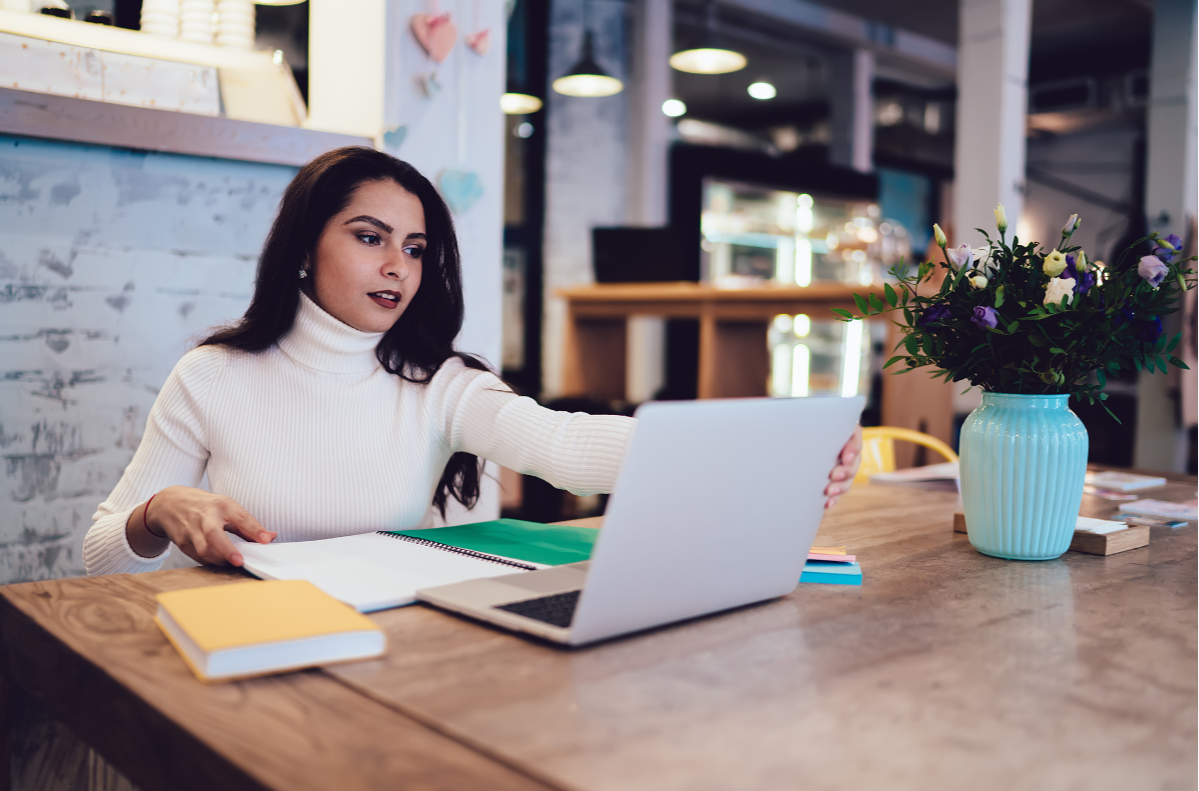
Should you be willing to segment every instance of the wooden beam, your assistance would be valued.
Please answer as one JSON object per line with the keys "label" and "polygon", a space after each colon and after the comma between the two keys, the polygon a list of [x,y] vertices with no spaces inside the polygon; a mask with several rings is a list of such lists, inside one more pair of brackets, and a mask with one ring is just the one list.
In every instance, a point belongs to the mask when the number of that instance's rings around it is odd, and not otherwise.
{"label": "wooden beam", "polygon": [[0,87],[0,132],[39,138],[188,155],[296,166],[301,166],[320,154],[336,148],[353,145],[372,146],[369,138],[176,112],[135,107]]}

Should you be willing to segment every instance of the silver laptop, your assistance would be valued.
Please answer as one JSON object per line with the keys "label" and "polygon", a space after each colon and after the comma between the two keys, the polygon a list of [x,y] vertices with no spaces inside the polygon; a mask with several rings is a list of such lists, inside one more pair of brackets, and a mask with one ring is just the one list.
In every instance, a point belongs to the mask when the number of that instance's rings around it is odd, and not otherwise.
{"label": "silver laptop", "polygon": [[638,426],[621,471],[590,561],[418,590],[417,599],[452,611],[560,643],[579,645],[784,595],[795,589],[822,517],[828,474],[861,414],[864,398],[821,398],[713,400],[646,404],[637,411]]}

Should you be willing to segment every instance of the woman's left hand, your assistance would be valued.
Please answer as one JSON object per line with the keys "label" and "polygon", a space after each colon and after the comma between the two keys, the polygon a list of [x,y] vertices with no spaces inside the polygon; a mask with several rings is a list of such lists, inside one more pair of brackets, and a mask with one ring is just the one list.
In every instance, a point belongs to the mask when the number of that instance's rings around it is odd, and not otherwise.
{"label": "woman's left hand", "polygon": [[859,468],[863,443],[861,426],[857,426],[853,434],[840,451],[837,464],[831,471],[829,475],[829,483],[823,492],[827,498],[824,508],[828,509],[835,505],[841,495],[848,491]]}

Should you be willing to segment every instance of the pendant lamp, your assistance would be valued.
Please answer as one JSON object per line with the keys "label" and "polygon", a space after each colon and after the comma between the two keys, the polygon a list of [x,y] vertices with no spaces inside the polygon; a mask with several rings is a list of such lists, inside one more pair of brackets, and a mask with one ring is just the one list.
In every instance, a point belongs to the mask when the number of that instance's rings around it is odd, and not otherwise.
{"label": "pendant lamp", "polygon": [[527,93],[510,91],[502,95],[500,101],[501,110],[506,114],[513,115],[523,115],[538,112],[543,106],[542,99]]}
{"label": "pendant lamp", "polygon": [[715,0],[705,0],[705,28],[696,46],[675,53],[669,59],[670,65],[677,70],[697,74],[718,74],[734,72],[744,68],[747,64],[747,59],[742,53],[726,48],[716,30],[715,7]]}
{"label": "pendant lamp", "polygon": [[620,80],[609,75],[595,62],[593,34],[589,22],[589,3],[584,2],[584,34],[582,48],[579,59],[565,75],[554,80],[552,84],[553,90],[563,95],[579,97],[602,97],[616,94],[623,90],[623,84]]}

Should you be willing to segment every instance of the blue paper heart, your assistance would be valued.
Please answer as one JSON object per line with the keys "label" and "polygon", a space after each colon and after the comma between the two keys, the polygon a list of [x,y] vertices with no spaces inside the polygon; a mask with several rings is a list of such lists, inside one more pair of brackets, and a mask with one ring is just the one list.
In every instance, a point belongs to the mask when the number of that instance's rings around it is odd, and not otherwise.
{"label": "blue paper heart", "polygon": [[456,214],[462,214],[471,208],[483,194],[483,186],[481,178],[474,172],[450,169],[442,171],[438,178],[438,186],[440,191],[452,210]]}
{"label": "blue paper heart", "polygon": [[406,137],[408,131],[406,125],[398,125],[384,132],[383,139],[386,148],[394,150],[398,149],[403,143]]}

